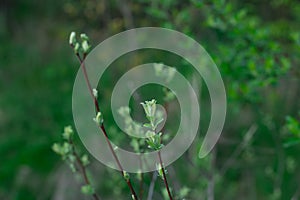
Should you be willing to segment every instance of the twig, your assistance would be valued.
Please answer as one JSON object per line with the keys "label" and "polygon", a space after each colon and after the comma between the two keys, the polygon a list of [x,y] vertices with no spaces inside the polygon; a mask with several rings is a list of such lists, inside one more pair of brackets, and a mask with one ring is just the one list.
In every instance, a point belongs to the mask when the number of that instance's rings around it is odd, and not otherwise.
{"label": "twig", "polygon": [[169,187],[167,179],[165,172],[165,168],[164,168],[161,156],[161,152],[159,150],[158,152],[159,160],[162,170],[164,184],[165,184],[168,194],[170,200],[173,200]]}
{"label": "twig", "polygon": [[[76,53],[76,55],[79,61],[80,61],[82,72],[83,70],[85,80],[87,84],[90,94],[94,102],[95,110],[96,108],[96,113],[100,112],[100,110],[98,102],[96,98],[93,94],[93,91],[88,76],[84,62],[85,59],[87,55],[85,52],[83,55],[83,60],[80,56],[79,53]],[[102,122],[102,124],[98,126],[102,131],[105,137],[106,141],[115,160],[118,166],[123,177],[124,177],[124,171],[122,166],[116,154],[108,137],[104,124]],[[130,179],[127,179],[126,182],[131,192],[132,196],[135,199],[133,200],[138,200],[137,194],[136,193],[131,183]],[[72,44],[71,46],[73,48],[74,48]]]}
{"label": "twig", "polygon": [[143,194],[144,190],[143,188],[144,176],[142,172],[141,174],[140,187],[139,192],[139,196],[141,200],[143,198]]}
{"label": "twig", "polygon": [[[70,138],[69,143],[71,144],[72,148],[72,152],[73,156],[75,156],[76,161],[82,173],[83,178],[86,185],[90,185],[90,182],[88,178],[86,168],[83,164],[80,158],[80,157],[76,151],[75,148],[73,141]],[[100,200],[100,199],[96,193],[94,192],[92,195],[95,200]]]}
{"label": "twig", "polygon": [[[139,198],[142,199],[143,199],[143,195],[144,189],[143,190],[144,175],[142,172],[140,172],[140,177],[141,175],[140,179],[140,183],[139,194]],[[140,165],[141,171],[143,169],[142,161],[140,157]]]}

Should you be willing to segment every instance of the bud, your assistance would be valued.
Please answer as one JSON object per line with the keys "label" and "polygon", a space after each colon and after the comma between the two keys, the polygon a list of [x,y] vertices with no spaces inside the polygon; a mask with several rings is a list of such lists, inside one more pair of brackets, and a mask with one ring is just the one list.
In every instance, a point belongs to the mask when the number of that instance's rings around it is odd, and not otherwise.
{"label": "bud", "polygon": [[74,50],[75,54],[79,53],[80,48],[80,44],[76,42],[75,47],[74,45]]}
{"label": "bud", "polygon": [[90,49],[91,46],[89,44],[87,40],[84,40],[81,45],[82,45],[82,48],[84,53],[88,53]]}
{"label": "bud", "polygon": [[84,166],[87,166],[90,162],[87,155],[85,154],[81,157],[81,161]]}
{"label": "bud", "polygon": [[95,98],[98,98],[98,93],[97,89],[94,88],[93,90],[93,94]]}
{"label": "bud", "polygon": [[166,174],[167,172],[167,170],[163,168],[161,164],[159,163],[160,164],[156,164],[156,167],[158,174],[159,177],[164,180],[163,169]]}
{"label": "bud", "polygon": [[66,126],[64,129],[64,133],[62,135],[64,139],[68,140],[72,137],[73,133],[72,127],[70,126]]}
{"label": "bud", "polygon": [[76,33],[75,32],[71,32],[70,36],[69,37],[69,44],[71,45],[75,45],[76,41]]}
{"label": "bud", "polygon": [[153,99],[150,101],[145,101],[145,103],[141,103],[141,104],[143,107],[147,117],[150,121],[155,117],[154,114],[155,116],[156,106],[156,101],[157,100]]}
{"label": "bud", "polygon": [[128,181],[130,178],[130,176],[128,172],[124,171],[123,172],[123,176],[126,181]]}
{"label": "bud", "polygon": [[72,151],[72,147],[71,146],[68,142],[64,142],[62,147],[62,151],[63,155],[66,155]]}
{"label": "bud", "polygon": [[56,143],[55,142],[52,146],[52,150],[56,153],[60,155],[62,155],[62,148],[60,144]]}
{"label": "bud", "polygon": [[95,192],[93,187],[91,185],[87,184],[88,185],[85,185],[81,187],[81,191],[83,194],[90,195],[94,194],[94,192]]}
{"label": "bud", "polygon": [[103,117],[101,113],[102,112],[98,112],[95,118],[92,119],[99,125],[101,125],[103,122]]}
{"label": "bud", "polygon": [[89,37],[84,33],[82,33],[81,32],[80,37],[83,41],[89,41]]}

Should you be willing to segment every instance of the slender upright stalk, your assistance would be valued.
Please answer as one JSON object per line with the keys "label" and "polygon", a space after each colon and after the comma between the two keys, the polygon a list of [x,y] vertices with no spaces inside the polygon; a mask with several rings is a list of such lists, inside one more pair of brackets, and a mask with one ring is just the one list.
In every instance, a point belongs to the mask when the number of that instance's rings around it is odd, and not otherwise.
{"label": "slender upright stalk", "polygon": [[[90,185],[90,182],[88,178],[86,168],[82,162],[79,155],[78,154],[75,149],[73,141],[70,138],[69,142],[72,146],[72,152],[73,156],[75,156],[76,161],[82,173],[83,178],[86,185]],[[94,191],[92,195],[94,200],[100,200],[100,199],[96,193]]]}
{"label": "slender upright stalk", "polygon": [[[144,187],[143,189],[144,175],[141,171],[140,174],[141,172],[140,177],[141,175],[140,180],[139,194],[139,198],[142,199],[143,199]],[[143,169],[142,165],[142,161],[140,157],[140,168]]]}
{"label": "slender upright stalk", "polygon": [[[86,69],[84,62],[85,59],[87,55],[86,53],[83,54],[83,58],[80,57],[79,53],[76,53],[76,55],[80,63],[82,71],[83,71],[85,80],[87,84],[88,88],[88,89],[93,100],[96,112],[96,113],[100,112],[100,108],[98,102],[96,98],[93,94],[93,90],[90,83]],[[124,171],[122,166],[116,154],[108,137],[104,124],[102,122],[102,124],[98,126],[102,131],[105,137],[106,141],[115,160],[118,166],[123,177],[124,177]],[[127,179],[126,182],[131,192],[132,196],[135,199],[133,200],[138,200],[137,194],[136,193],[131,183],[130,179]],[[75,46],[71,45],[72,48],[75,48],[73,47]]]}
{"label": "slender upright stalk", "polygon": [[162,152],[158,151],[158,155],[160,164],[162,169],[163,179],[165,186],[167,190],[168,195],[170,200],[173,200],[172,195],[170,191],[169,186],[165,172],[165,168],[164,168],[162,160],[161,153]]}
{"label": "slender upright stalk", "polygon": [[169,186],[165,172],[165,168],[164,168],[160,150],[164,146],[160,143],[162,142],[162,137],[161,139],[162,132],[158,133],[157,133],[156,129],[159,123],[163,122],[163,118],[159,117],[156,116],[156,101],[157,100],[153,99],[150,101],[145,101],[145,103],[141,103],[144,109],[146,116],[150,123],[143,125],[151,129],[150,134],[152,135],[147,139],[148,147],[151,149],[158,150],[159,164],[160,165],[158,169],[159,174],[163,180],[168,194],[170,200],[173,200],[172,194],[171,194]]}

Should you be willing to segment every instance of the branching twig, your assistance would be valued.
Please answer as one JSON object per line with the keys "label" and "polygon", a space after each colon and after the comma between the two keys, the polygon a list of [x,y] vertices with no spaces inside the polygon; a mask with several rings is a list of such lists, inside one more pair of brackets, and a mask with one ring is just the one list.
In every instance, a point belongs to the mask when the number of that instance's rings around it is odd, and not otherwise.
{"label": "branching twig", "polygon": [[[84,74],[84,77],[88,87],[88,89],[92,98],[94,102],[95,110],[96,108],[96,113],[100,112],[100,108],[98,102],[96,98],[93,94],[93,90],[90,83],[86,69],[84,62],[85,59],[87,54],[85,53],[83,54],[83,58],[80,57],[79,53],[76,53],[76,55],[81,65],[81,68]],[[100,124],[99,127],[102,131],[105,137],[106,141],[115,160],[120,170],[123,177],[124,177],[124,171],[122,166],[116,154],[108,137],[105,127],[103,123]],[[132,196],[135,199],[133,200],[138,200],[137,194],[136,193],[131,183],[130,179],[126,179],[126,182],[131,192]],[[71,43],[71,47],[74,48],[74,47]]]}
{"label": "branching twig", "polygon": [[[83,178],[86,185],[90,185],[90,182],[88,178],[86,168],[82,162],[79,155],[78,154],[75,149],[73,141],[70,138],[69,142],[72,146],[72,153],[75,158],[78,165],[80,169],[80,170],[82,173]],[[100,199],[96,193],[94,191],[92,195],[94,199],[95,200],[100,200]]]}

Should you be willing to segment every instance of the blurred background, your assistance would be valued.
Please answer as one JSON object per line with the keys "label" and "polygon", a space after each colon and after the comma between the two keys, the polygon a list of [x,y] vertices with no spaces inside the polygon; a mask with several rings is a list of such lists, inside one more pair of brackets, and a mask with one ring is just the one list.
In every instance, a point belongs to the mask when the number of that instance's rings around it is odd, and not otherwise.
{"label": "blurred background", "polygon": [[[122,138],[114,124],[109,105],[113,85],[124,72],[138,64],[156,61],[173,66],[191,81],[203,99],[204,108],[201,112],[201,122],[204,127],[189,150],[167,170],[170,183],[179,200],[183,196],[187,199],[268,199],[272,200],[285,199],[300,200],[300,127],[299,123],[300,117],[300,3],[296,0],[209,0],[153,0],[67,0],[63,1],[49,0],[1,0],[0,7],[0,199],[91,199],[80,194],[81,178],[71,173],[68,167],[51,149],[53,143],[60,140],[64,125],[73,125],[71,98],[73,84],[79,65],[73,51],[67,43],[70,31],[84,32],[89,36],[94,46],[110,36],[131,28],[147,26],[154,26],[170,28],[184,33],[198,41],[212,57],[219,68],[226,87],[228,106],[226,123],[221,138],[210,155],[203,159],[197,157],[201,142],[210,118],[210,104],[208,92],[200,77],[196,77],[184,61],[171,54],[164,52],[149,50],[127,55],[117,60],[102,79],[104,87],[99,89],[99,99],[112,140],[116,143],[122,145]],[[89,171],[98,192],[103,199],[131,199],[125,182],[117,171],[108,168],[93,159]],[[166,129],[176,129],[178,105],[176,101],[169,104],[169,115],[174,113],[176,117],[169,119]],[[157,180],[154,190],[153,199],[164,199],[162,192],[163,184],[161,180]],[[152,172],[144,175],[144,199],[146,199],[149,186],[152,179]],[[144,100],[151,98],[151,94],[145,94],[142,87],[139,92]],[[80,151],[85,151],[76,134],[76,144]],[[138,179],[132,174],[134,187],[138,188]],[[136,116],[141,112],[141,107],[134,110]],[[150,86],[156,91],[158,86]]]}

